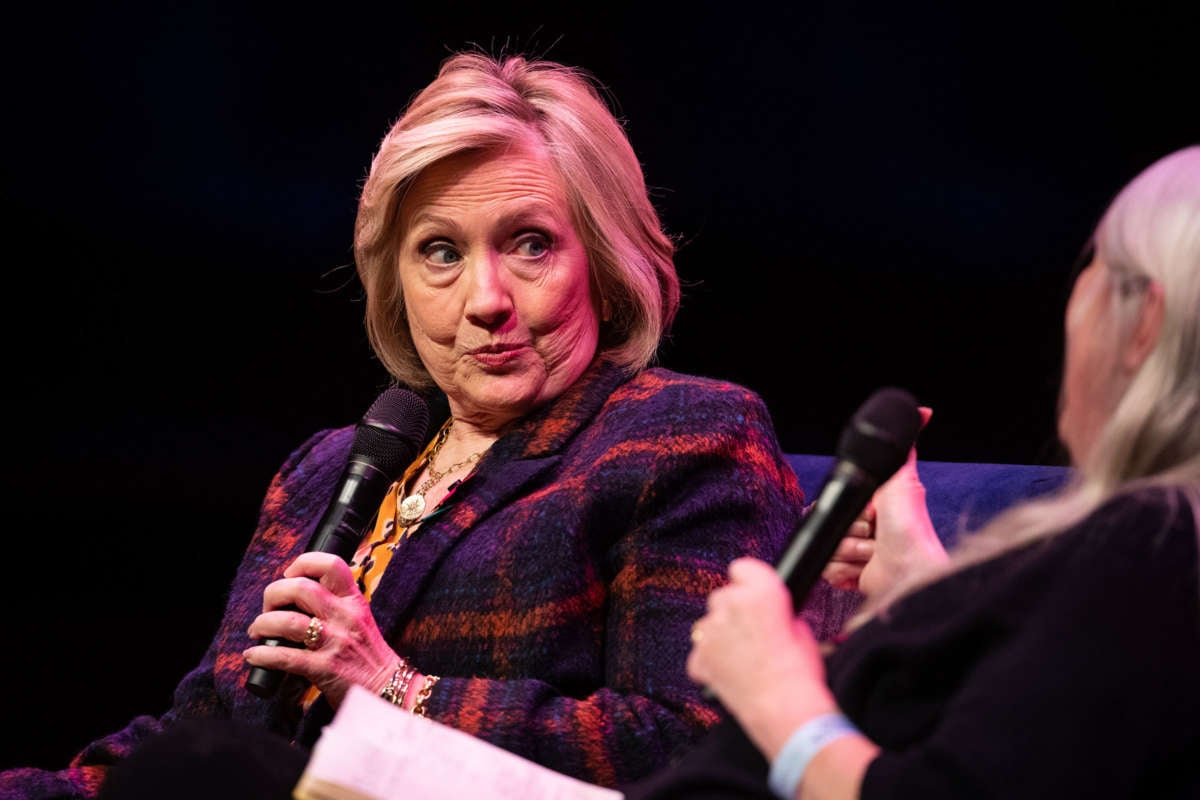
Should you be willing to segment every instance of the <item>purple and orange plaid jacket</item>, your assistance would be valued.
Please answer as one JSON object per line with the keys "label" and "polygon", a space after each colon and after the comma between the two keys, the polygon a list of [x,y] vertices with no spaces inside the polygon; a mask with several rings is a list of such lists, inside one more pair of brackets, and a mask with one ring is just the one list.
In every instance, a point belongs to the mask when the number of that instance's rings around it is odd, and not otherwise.
{"label": "purple and orange plaid jacket", "polygon": [[[527,417],[491,447],[445,513],[423,525],[397,552],[371,598],[372,611],[389,642],[423,671],[442,676],[429,702],[430,717],[556,770],[596,784],[616,787],[656,770],[718,720],[718,711],[684,673],[691,625],[703,613],[708,592],[725,581],[728,562],[744,554],[772,561],[779,556],[803,514],[804,495],[780,447],[767,409],[757,394],[736,385],[655,368],[632,375],[600,360],[566,393]],[[234,578],[222,622],[202,661],[176,688],[173,707],[160,717],[143,716],[85,748],[64,771],[20,769],[0,775],[0,798],[94,797],[107,766],[173,719],[198,716],[246,719],[310,747],[333,714],[323,699],[301,714],[299,679],[289,678],[275,698],[262,699],[245,690],[247,627],[261,609],[263,589],[305,548],[347,460],[355,429],[350,427],[317,432],[289,456],[269,485],[256,530]],[[820,634],[828,627],[817,613],[809,616]]]}

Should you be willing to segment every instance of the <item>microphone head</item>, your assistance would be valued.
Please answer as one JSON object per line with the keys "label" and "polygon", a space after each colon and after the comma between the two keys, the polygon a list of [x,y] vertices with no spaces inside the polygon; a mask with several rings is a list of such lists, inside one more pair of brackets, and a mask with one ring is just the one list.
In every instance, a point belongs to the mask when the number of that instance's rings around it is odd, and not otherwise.
{"label": "microphone head", "polygon": [[376,398],[358,424],[349,459],[366,461],[388,476],[399,476],[418,451],[428,435],[430,416],[428,404],[424,398],[408,387],[397,385],[388,388]]}
{"label": "microphone head", "polygon": [[836,452],[838,458],[855,464],[879,483],[885,482],[904,464],[921,428],[921,418],[916,400],[908,391],[894,387],[885,387],[872,394],[859,409],[841,433]]}

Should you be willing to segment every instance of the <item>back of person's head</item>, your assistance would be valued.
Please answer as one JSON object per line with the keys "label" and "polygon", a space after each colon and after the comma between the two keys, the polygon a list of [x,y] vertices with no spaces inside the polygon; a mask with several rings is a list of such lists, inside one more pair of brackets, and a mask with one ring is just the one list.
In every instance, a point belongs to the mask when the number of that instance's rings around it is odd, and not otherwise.
{"label": "back of person's head", "polygon": [[[960,567],[1036,538],[1060,532],[1117,494],[1155,485],[1180,488],[1200,521],[1200,147],[1189,147],[1164,156],[1141,172],[1115,195],[1091,236],[1095,259],[1110,282],[1108,324],[1080,333],[1114,357],[1100,360],[1115,372],[1109,376],[1096,376],[1095,386],[1112,386],[1116,395],[1102,401],[1112,408],[1081,464],[1076,464],[1073,479],[1058,493],[1017,505],[974,535],[961,537],[952,563]],[[1129,340],[1153,284],[1163,299],[1162,322],[1151,350],[1130,378],[1119,379],[1120,359],[1115,356]]]}
{"label": "back of person's head", "polygon": [[105,775],[97,794],[97,800],[249,800],[290,800],[307,762],[307,754],[284,737],[244,720],[198,717],[178,719],[158,734],[145,739],[125,758],[115,762]]}
{"label": "back of person's head", "polygon": [[1163,320],[1156,344],[1119,399],[1082,470],[1106,492],[1126,483],[1147,478],[1200,482],[1200,145],[1173,152],[1149,166],[1118,193],[1097,226],[1092,240],[1097,260],[1104,267],[1115,291],[1111,291],[1113,327],[1095,333],[1105,346],[1119,346],[1131,329],[1150,282],[1160,285],[1163,301]]}
{"label": "back of person's head", "polygon": [[[978,531],[961,531],[948,564],[936,572],[915,577],[871,598],[849,624],[855,627],[901,597],[941,575],[999,555],[1028,542],[1064,531],[1117,494],[1158,486],[1179,490],[1191,510],[1200,538],[1200,147],[1189,147],[1159,159],[1121,189],[1101,218],[1092,237],[1095,255],[1112,283],[1110,325],[1086,332],[1097,345],[1116,353],[1129,336],[1151,282],[1159,284],[1164,302],[1163,321],[1153,348],[1127,384],[1112,377],[1121,394],[1111,400],[1113,409],[1087,456],[1060,491],[1018,504],[996,516]],[[1117,358],[1105,360],[1116,368]]]}
{"label": "back of person's head", "polygon": [[679,283],[673,262],[674,246],[650,200],[641,166],[624,130],[603,99],[600,84],[582,69],[516,55],[494,57],[478,52],[461,52],[444,60],[434,81],[417,94],[380,144],[361,194],[355,229],[355,251],[358,273],[367,293],[366,327],[375,352],[392,375],[412,387],[428,386],[431,380],[418,358],[409,333],[396,266],[400,204],[409,186],[432,164],[455,155],[522,145],[534,139],[554,162],[566,187],[572,219],[588,253],[593,289],[607,317],[601,329],[600,350],[617,362],[637,369],[651,363],[679,305]]}

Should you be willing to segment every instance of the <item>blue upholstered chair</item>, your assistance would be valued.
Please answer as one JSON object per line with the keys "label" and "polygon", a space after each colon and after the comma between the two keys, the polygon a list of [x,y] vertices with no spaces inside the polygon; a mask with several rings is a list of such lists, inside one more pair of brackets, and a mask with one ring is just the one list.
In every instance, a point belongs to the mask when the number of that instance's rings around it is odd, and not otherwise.
{"label": "blue upholstered chair", "polygon": [[[919,461],[916,468],[926,489],[926,499],[932,521],[942,541],[949,547],[961,531],[978,527],[997,513],[1020,500],[1051,491],[1064,483],[1071,472],[1065,467],[1013,464]],[[821,641],[834,636],[862,600],[857,592],[835,589],[821,580],[810,592],[803,614]],[[834,462],[832,455],[787,454],[787,458],[794,470],[809,502],[816,499]]]}
{"label": "blue upholstered chair", "polygon": [[[999,511],[1022,499],[1039,495],[1057,488],[1067,479],[1070,470],[1066,467],[1008,464],[929,461],[918,460],[917,469],[926,490],[927,503],[933,524],[943,542],[949,545],[963,528],[976,528]],[[809,501],[815,499],[834,461],[834,457],[823,455],[789,454],[788,459],[796,473]]]}

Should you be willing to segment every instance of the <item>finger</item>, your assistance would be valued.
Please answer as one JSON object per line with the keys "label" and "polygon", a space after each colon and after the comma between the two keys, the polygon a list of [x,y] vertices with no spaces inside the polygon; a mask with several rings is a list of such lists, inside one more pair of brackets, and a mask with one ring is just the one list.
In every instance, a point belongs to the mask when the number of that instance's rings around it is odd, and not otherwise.
{"label": "finger", "polygon": [[314,615],[298,611],[284,609],[268,611],[261,614],[252,622],[247,632],[252,638],[259,639],[273,638],[278,639],[286,639],[298,643],[304,641]]}
{"label": "finger", "polygon": [[341,558],[334,554],[317,551],[302,553],[286,568],[284,573],[285,577],[308,577],[318,580],[339,562],[344,563]]}
{"label": "finger", "polygon": [[358,590],[350,566],[342,558],[334,554],[319,552],[303,553],[285,569],[284,577],[305,577],[315,580],[336,596],[344,596]]}
{"label": "finger", "polygon": [[837,563],[842,562],[852,564],[864,564],[873,557],[876,547],[875,539],[859,538],[846,538],[839,543],[829,563]]}
{"label": "finger", "polygon": [[873,537],[874,533],[874,522],[869,522],[862,520],[855,520],[847,529],[845,536],[847,538],[851,538],[868,539]]}
{"label": "finger", "polygon": [[328,591],[317,582],[306,577],[282,578],[269,584],[263,592],[263,608],[264,612],[291,606],[296,606],[310,615],[327,616],[328,610]]}
{"label": "finger", "polygon": [[831,563],[822,571],[822,576],[830,585],[840,589],[857,589],[863,567],[844,563]]}
{"label": "finger", "polygon": [[687,657],[685,664],[686,673],[693,682],[703,685],[706,683],[706,676],[703,671],[701,665],[700,658],[697,653],[697,647],[693,646]]}
{"label": "finger", "polygon": [[[901,468],[901,472],[907,469],[915,470],[918,458],[916,444],[914,443],[907,456],[905,465]],[[919,431],[922,431],[932,417],[932,408],[921,405],[918,409],[921,420],[921,426]]]}
{"label": "finger", "polygon": [[703,640],[705,636],[703,624],[708,620],[707,615],[694,622],[691,631],[691,646],[685,664],[685,669],[690,679],[699,684],[706,685],[709,677],[708,671],[705,666],[705,647],[707,643]]}
{"label": "finger", "polygon": [[731,583],[736,583],[753,580],[756,576],[762,576],[768,573],[775,574],[775,568],[765,562],[753,557],[743,556],[733,560],[730,564],[728,571]]}
{"label": "finger", "polygon": [[260,644],[256,644],[243,651],[243,657],[248,664],[282,671],[293,674],[308,676],[306,672],[312,668],[314,655],[304,647],[273,646]]}

